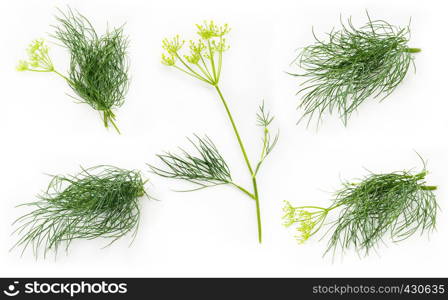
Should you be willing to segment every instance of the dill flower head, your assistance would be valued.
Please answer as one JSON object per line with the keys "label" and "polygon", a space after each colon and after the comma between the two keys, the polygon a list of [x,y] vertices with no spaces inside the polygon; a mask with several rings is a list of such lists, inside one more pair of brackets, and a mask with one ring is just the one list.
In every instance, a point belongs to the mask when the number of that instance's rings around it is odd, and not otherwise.
{"label": "dill flower head", "polygon": [[313,221],[312,215],[309,211],[301,210],[296,213],[300,221],[299,225],[296,229],[298,233],[296,236],[295,236],[299,244],[302,244],[309,239],[315,226],[316,226],[316,222]]}
{"label": "dill flower head", "polygon": [[185,42],[178,34],[171,39],[165,38],[162,42],[162,48],[166,51],[162,55],[161,63],[167,66],[172,66],[193,77],[212,85],[218,85],[222,67],[222,55],[229,47],[224,36],[229,33],[230,29],[227,23],[221,26],[216,24],[212,21],[209,22],[205,21],[204,23],[196,26],[198,30],[199,39],[195,41],[191,40],[189,43],[189,53],[185,54],[181,53]]}
{"label": "dill flower head", "polygon": [[215,24],[214,21],[204,21],[202,25],[198,24],[196,24],[197,30],[198,28],[197,34],[202,38],[205,40],[209,40],[210,38],[217,37],[221,37],[228,33],[230,29],[227,23],[221,26]]}
{"label": "dill flower head", "polygon": [[27,61],[21,60],[20,60],[16,68],[18,72],[19,71],[24,71],[29,69],[29,65]]}
{"label": "dill flower head", "polygon": [[28,61],[20,60],[16,69],[19,71],[27,71],[25,70],[33,71],[50,72],[54,71],[54,67],[50,57],[49,56],[49,48],[45,43],[43,39],[36,39],[30,44],[27,50],[28,56]]}
{"label": "dill flower head", "polygon": [[284,216],[281,218],[284,220],[283,224],[285,227],[289,227],[290,226],[296,222],[296,210],[291,204],[289,201],[284,201],[283,212],[284,210]]}
{"label": "dill flower head", "polygon": [[291,226],[297,223],[298,224],[296,228],[297,233],[295,236],[299,244],[303,244],[305,242],[316,232],[315,228],[322,222],[324,217],[326,214],[324,209],[316,211],[309,211],[303,208],[306,207],[294,207],[286,200],[283,208],[284,214],[283,218],[284,222],[283,225],[287,227]]}
{"label": "dill flower head", "polygon": [[176,35],[175,37],[171,39],[165,38],[162,42],[162,48],[166,50],[170,55],[176,55],[178,52],[183,46],[185,42],[186,41],[180,40],[180,35]]}
{"label": "dill flower head", "polygon": [[175,60],[174,56],[167,56],[166,54],[162,54],[162,63],[167,66],[174,66],[175,64]]}
{"label": "dill flower head", "polygon": [[202,40],[198,40],[197,42],[191,40],[189,43],[190,55],[184,55],[185,59],[191,64],[195,65],[198,64],[201,58],[202,53],[203,55],[203,50],[205,49],[205,45],[203,41]]}

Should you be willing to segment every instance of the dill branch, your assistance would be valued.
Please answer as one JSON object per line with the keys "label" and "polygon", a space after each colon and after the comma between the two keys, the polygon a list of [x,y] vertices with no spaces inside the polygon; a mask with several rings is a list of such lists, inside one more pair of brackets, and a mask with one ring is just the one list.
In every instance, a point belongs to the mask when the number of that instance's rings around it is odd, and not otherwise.
{"label": "dill branch", "polygon": [[419,48],[408,48],[410,33],[409,25],[402,28],[394,26],[383,20],[371,20],[367,13],[368,20],[367,24],[359,28],[354,27],[349,17],[347,24],[341,23],[341,29],[327,34],[326,40],[321,40],[313,33],[316,40],[315,44],[303,48],[295,61],[296,65],[305,72],[291,75],[309,78],[300,84],[305,86],[296,94],[302,94],[298,108],[303,109],[303,115],[299,121],[307,117],[308,125],[315,116],[318,124],[322,119],[324,112],[337,113],[345,126],[351,114],[367,99],[371,96],[375,98],[381,96],[381,100],[390,95],[403,80],[412,64],[415,70],[413,53],[421,52]]}
{"label": "dill branch", "polygon": [[257,113],[257,125],[264,128],[263,129],[262,149],[259,161],[256,166],[254,174],[257,174],[262,164],[266,158],[272,151],[276,145],[278,141],[279,135],[279,131],[277,131],[276,135],[272,138],[269,130],[269,126],[275,118],[269,114],[271,113],[265,110],[264,101],[259,107],[259,111]]}
{"label": "dill branch", "polygon": [[108,31],[102,36],[98,35],[89,21],[82,15],[69,9],[67,14],[59,10],[61,16],[56,18],[60,25],[54,27],[56,31],[53,37],[60,41],[69,51],[71,57],[70,66],[67,77],[56,70],[49,55],[49,49],[42,40],[34,40],[28,49],[28,61],[21,60],[17,67],[17,71],[53,72],[65,80],[80,99],[76,99],[82,103],[86,103],[99,112],[106,128],[111,124],[120,133],[115,121],[115,114],[114,110],[123,105],[129,84],[127,51],[128,43],[127,37],[124,36],[122,27]]}
{"label": "dill branch", "polygon": [[22,247],[24,253],[27,248],[31,247],[36,257],[39,255],[39,249],[44,247],[44,258],[49,250],[58,251],[62,246],[67,251],[72,242],[77,239],[93,239],[99,237],[111,239],[110,244],[132,231],[134,238],[139,224],[140,212],[138,199],[143,196],[148,196],[144,189],[144,182],[139,172],[121,169],[111,166],[98,166],[83,170],[74,176],[68,175],[53,176],[46,191],[40,195],[38,201],[20,205],[30,207],[34,210],[17,219],[14,223],[18,226],[15,231],[20,237],[14,247]]}
{"label": "dill branch", "polygon": [[332,226],[333,232],[326,252],[331,250],[336,251],[338,247],[344,250],[353,246],[357,252],[364,251],[366,255],[381,241],[384,236],[389,235],[392,241],[396,242],[406,239],[415,233],[434,229],[438,207],[433,191],[437,188],[425,186],[424,179],[428,171],[424,170],[414,175],[407,171],[388,174],[371,174],[359,183],[345,183],[342,189],[336,193],[336,197],[333,206],[341,206],[342,208],[337,221]]}
{"label": "dill branch", "polygon": [[69,50],[71,57],[68,82],[73,91],[83,100],[80,101],[89,105],[94,109],[101,112],[105,127],[108,127],[110,122],[119,133],[119,131],[115,123],[115,117],[114,110],[123,105],[129,84],[127,52],[128,42],[127,37],[124,36],[122,27],[108,31],[103,35],[98,35],[92,25],[85,17],[78,13],[68,9],[67,13],[60,11],[61,16],[57,18],[59,26],[53,26],[56,30],[54,37],[57,39]]}
{"label": "dill branch", "polygon": [[422,234],[435,228],[438,207],[434,192],[437,187],[426,185],[425,178],[428,172],[424,169],[415,175],[409,171],[404,171],[385,174],[370,174],[358,182],[345,182],[340,190],[336,192],[332,206],[325,208],[311,206],[293,207],[288,202],[285,206],[285,226],[290,226],[298,223],[297,231],[301,234],[298,238],[299,242],[303,242],[319,230],[323,226],[329,212],[339,208],[339,214],[328,230],[331,235],[325,253],[331,252],[335,253],[339,249],[343,252],[350,248],[354,248],[356,252],[368,255],[371,250],[377,248],[378,244],[387,236],[394,242],[402,241],[417,233]]}
{"label": "dill branch", "polygon": [[295,237],[300,245],[302,244],[319,231],[319,230],[324,224],[324,222],[328,214],[331,209],[328,209],[320,207],[308,206],[294,207],[287,201],[285,201],[285,206],[283,207],[284,215],[282,218],[284,221],[283,225],[286,227],[289,227],[296,223],[300,224],[296,229],[297,233]]}
{"label": "dill branch", "polygon": [[[212,185],[229,183],[236,187],[255,201],[257,219],[258,237],[259,244],[262,242],[262,234],[261,213],[256,174],[261,163],[272,149],[277,140],[277,136],[271,141],[268,129],[269,124],[273,119],[268,115],[264,115],[264,108],[260,117],[263,123],[264,131],[263,147],[260,161],[256,169],[253,168],[229,106],[222,93],[219,84],[222,68],[223,52],[229,48],[224,37],[229,33],[230,29],[227,24],[222,26],[216,25],[213,21],[207,22],[197,26],[199,38],[197,41],[190,41],[189,48],[189,54],[182,54],[182,48],[186,42],[177,35],[171,39],[164,39],[162,43],[162,48],[166,51],[162,55],[162,63],[167,66],[174,68],[214,87],[225,110],[239,146],[252,182],[253,189],[251,192],[244,188],[230,181],[230,176],[226,167],[222,170],[223,166],[218,167],[219,171],[225,175],[220,178],[216,178],[210,175],[208,171],[204,172],[196,172],[197,167],[193,159],[195,157],[187,155],[186,159],[169,153],[161,158],[172,169],[168,171],[154,170],[159,174],[166,177],[185,179],[199,185],[201,189]],[[202,164],[203,158],[196,158]]]}
{"label": "dill branch", "polygon": [[193,155],[182,149],[180,155],[167,152],[165,154],[157,155],[167,169],[163,169],[150,165],[149,166],[154,173],[163,177],[177,179],[182,179],[194,184],[202,188],[223,184],[227,184],[232,183],[232,180],[229,168],[224,159],[221,155],[213,142],[207,137],[201,138],[195,134],[196,140],[188,139],[199,155]]}

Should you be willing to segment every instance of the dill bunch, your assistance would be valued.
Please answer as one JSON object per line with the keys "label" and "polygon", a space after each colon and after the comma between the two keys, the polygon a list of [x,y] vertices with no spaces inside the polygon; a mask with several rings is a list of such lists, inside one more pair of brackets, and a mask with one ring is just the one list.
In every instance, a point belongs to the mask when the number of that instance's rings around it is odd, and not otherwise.
{"label": "dill bunch", "polygon": [[187,52],[184,51],[185,41],[177,35],[170,39],[164,39],[161,44],[164,51],[162,55],[162,64],[179,71],[205,83],[214,89],[225,110],[252,182],[252,191],[232,181],[229,169],[225,161],[216,147],[208,137],[204,138],[197,137],[195,141],[189,140],[196,149],[199,155],[189,153],[181,148],[182,154],[178,155],[169,152],[158,156],[164,165],[164,169],[150,165],[151,170],[158,175],[169,178],[186,180],[198,187],[189,191],[218,185],[227,184],[234,186],[255,201],[258,235],[258,242],[262,243],[262,230],[260,200],[257,182],[257,175],[263,162],[272,151],[278,140],[278,133],[271,137],[270,125],[274,118],[265,110],[264,103],[260,105],[257,115],[257,125],[261,127],[263,131],[261,153],[259,159],[254,163],[250,160],[228,103],[225,99],[219,86],[223,65],[223,53],[229,49],[225,36],[231,31],[227,24],[219,25],[211,21],[196,25],[198,38],[196,41],[190,40]]}
{"label": "dill bunch", "polygon": [[59,10],[61,16],[57,17],[58,25],[54,26],[56,33],[52,36],[64,45],[70,53],[70,65],[67,77],[56,71],[48,53],[48,48],[42,40],[33,41],[28,51],[29,61],[20,61],[17,70],[22,71],[47,72],[53,72],[64,78],[77,96],[76,99],[81,103],[87,104],[100,113],[105,127],[108,128],[110,123],[120,133],[115,121],[115,110],[123,105],[129,84],[128,70],[129,66],[127,56],[128,38],[124,35],[122,27],[111,30],[102,35],[97,33],[90,22],[82,15],[69,9],[66,13]]}
{"label": "dill bunch", "polygon": [[353,25],[350,17],[346,25],[341,19],[341,29],[328,33],[325,41],[319,38],[313,33],[316,42],[312,45],[303,48],[294,62],[304,72],[290,75],[309,78],[300,84],[305,86],[296,93],[302,95],[298,107],[304,111],[301,119],[308,118],[308,125],[315,116],[318,124],[322,119],[324,112],[337,113],[345,126],[352,113],[369,97],[385,99],[402,82],[411,65],[415,68],[413,54],[422,51],[418,48],[410,48],[408,44],[410,37],[410,29],[409,25],[402,28],[393,25],[383,20],[371,20],[367,12],[368,23],[358,29]]}
{"label": "dill bunch", "polygon": [[325,225],[325,221],[329,213],[336,209],[340,210],[337,218],[331,225],[327,233],[331,235],[325,253],[330,252],[334,254],[339,249],[343,252],[352,247],[356,252],[366,255],[388,236],[393,242],[402,241],[417,233],[422,234],[435,228],[438,208],[434,192],[437,187],[426,185],[425,178],[428,173],[425,168],[421,172],[414,174],[409,171],[396,172],[387,174],[369,174],[358,182],[345,182],[340,190],[336,192],[332,205],[327,208],[312,206],[293,207],[288,201],[284,208],[285,214],[283,218],[287,227],[298,223],[297,238],[301,244],[319,231]]}
{"label": "dill bunch", "polygon": [[62,246],[67,251],[72,242],[77,239],[93,239],[99,237],[112,239],[111,244],[128,233],[133,232],[133,238],[137,232],[140,217],[139,198],[148,195],[144,189],[145,182],[138,171],[132,171],[110,166],[97,166],[83,170],[75,175],[61,175],[53,176],[46,191],[39,195],[37,201],[20,205],[30,207],[32,211],[17,219],[14,223],[18,228],[13,232],[19,234],[19,239],[15,246],[23,248],[23,252],[30,246],[37,258],[41,246],[44,250],[44,257],[50,249],[56,253]]}

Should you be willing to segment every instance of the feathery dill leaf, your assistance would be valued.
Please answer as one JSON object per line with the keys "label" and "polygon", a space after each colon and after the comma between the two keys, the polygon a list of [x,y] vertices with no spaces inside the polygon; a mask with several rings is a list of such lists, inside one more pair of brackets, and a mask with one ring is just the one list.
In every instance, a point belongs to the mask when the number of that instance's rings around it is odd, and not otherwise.
{"label": "feathery dill leaf", "polygon": [[262,164],[266,158],[272,151],[275,147],[278,141],[279,136],[279,132],[278,130],[273,139],[272,137],[269,128],[270,125],[274,119],[274,116],[271,116],[270,112],[266,111],[264,102],[259,106],[259,110],[257,113],[257,125],[263,128],[262,150],[261,153],[260,158],[256,166],[255,170],[255,174],[257,174]]}
{"label": "feathery dill leaf", "polygon": [[345,182],[340,190],[336,192],[332,205],[327,208],[312,206],[293,207],[288,201],[284,208],[285,214],[283,218],[287,227],[297,223],[298,238],[299,242],[303,242],[318,232],[324,223],[329,213],[335,209],[339,209],[338,218],[333,222],[328,231],[331,235],[325,253],[331,252],[336,253],[339,248],[343,254],[346,249],[352,248],[361,254],[368,255],[371,250],[376,249],[386,236],[394,242],[402,241],[417,233],[422,233],[435,229],[438,207],[434,192],[436,186],[426,186],[425,178],[428,173],[425,168],[416,175],[409,171],[404,171],[385,174],[370,174],[358,182]]}
{"label": "feathery dill leaf", "polygon": [[86,169],[75,175],[58,175],[53,177],[48,186],[47,190],[38,196],[39,200],[34,202],[24,204],[20,206],[32,207],[32,211],[17,219],[14,223],[18,228],[14,231],[20,238],[14,247],[24,248],[22,254],[30,246],[36,257],[40,254],[38,249],[43,248],[45,257],[48,251],[54,250],[55,255],[61,246],[67,251],[72,242],[77,239],[93,239],[99,237],[112,239],[111,243],[132,231],[134,238],[137,231],[140,217],[139,198],[148,195],[144,189],[145,182],[138,171],[132,171],[110,166],[97,166]]}
{"label": "feathery dill leaf", "polygon": [[69,72],[69,84],[74,92],[82,99],[81,101],[89,105],[94,109],[101,112],[105,127],[108,127],[109,122],[119,131],[114,122],[115,118],[114,109],[120,107],[124,102],[129,83],[128,70],[129,67],[127,57],[128,38],[123,34],[123,27],[113,29],[102,35],[98,35],[90,22],[80,14],[69,9],[67,13],[60,11],[61,16],[57,18],[59,25],[53,26],[56,30],[54,37],[57,39],[69,50],[71,57]]}
{"label": "feathery dill leaf", "polygon": [[149,166],[154,173],[162,177],[185,180],[203,188],[223,184],[231,183],[232,180],[229,168],[224,159],[221,155],[213,142],[207,137],[201,138],[195,134],[196,140],[188,139],[194,147],[199,155],[193,155],[182,149],[180,155],[167,152],[164,154],[157,155],[166,168],[166,170],[150,165]]}
{"label": "feathery dill leaf", "polygon": [[313,118],[317,118],[318,125],[322,119],[324,112],[337,113],[342,121],[346,126],[351,114],[367,99],[371,97],[385,99],[402,82],[412,64],[415,70],[413,54],[422,51],[417,48],[409,48],[410,29],[409,25],[403,28],[392,25],[383,20],[371,20],[367,12],[368,20],[367,24],[359,28],[354,27],[350,17],[345,25],[341,19],[341,29],[328,33],[325,40],[320,39],[313,33],[316,41],[313,45],[303,48],[294,63],[305,72],[291,75],[310,78],[300,84],[305,85],[297,94],[302,94],[298,107],[304,111],[301,120],[307,118],[309,124]]}

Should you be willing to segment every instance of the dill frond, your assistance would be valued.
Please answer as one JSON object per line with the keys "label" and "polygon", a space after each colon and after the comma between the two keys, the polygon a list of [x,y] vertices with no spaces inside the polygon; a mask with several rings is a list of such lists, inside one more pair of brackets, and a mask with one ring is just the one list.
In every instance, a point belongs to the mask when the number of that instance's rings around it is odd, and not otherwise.
{"label": "dill frond", "polygon": [[255,170],[255,174],[257,174],[262,164],[268,155],[270,154],[277,144],[279,137],[279,130],[272,139],[271,133],[269,129],[270,125],[274,119],[274,116],[271,116],[270,112],[265,110],[265,106],[263,101],[259,108],[259,110],[256,115],[257,119],[257,125],[263,128],[262,150],[261,153],[260,158],[256,166]]}
{"label": "dill frond", "polygon": [[69,73],[69,84],[74,92],[81,98],[83,102],[89,105],[94,109],[102,113],[105,128],[109,126],[109,122],[119,131],[115,123],[115,116],[114,109],[119,108],[124,102],[129,85],[127,52],[128,42],[127,38],[123,33],[123,27],[117,28],[107,32],[103,35],[98,35],[90,22],[81,14],[68,10],[67,14],[61,11],[61,17],[57,17],[59,25],[54,27],[56,30],[54,37],[64,44],[70,53],[71,59]]}
{"label": "dill frond", "polygon": [[392,93],[403,80],[412,64],[415,70],[413,53],[422,51],[417,48],[409,48],[410,27],[397,27],[383,20],[371,20],[367,12],[368,20],[367,24],[359,28],[354,27],[350,17],[346,25],[341,19],[341,29],[328,33],[325,40],[320,39],[313,33],[316,40],[315,44],[303,48],[294,63],[304,72],[290,75],[309,78],[300,84],[305,85],[297,94],[302,94],[298,107],[304,111],[301,120],[307,118],[309,124],[314,117],[319,125],[325,112],[331,113],[336,112],[346,126],[351,115],[364,101],[370,97],[376,98],[381,96],[381,101]]}
{"label": "dill frond", "polygon": [[336,251],[338,247],[344,250],[352,247],[357,251],[362,251],[368,254],[370,250],[375,248],[387,234],[393,242],[401,241],[418,232],[422,233],[426,230],[431,230],[435,228],[438,206],[433,191],[437,188],[433,186],[426,186],[424,180],[428,171],[424,170],[416,175],[406,171],[388,174],[371,174],[359,183],[344,183],[343,188],[337,192],[333,206],[341,207],[341,211],[337,220],[332,227],[333,232],[328,245],[327,252],[331,250]]}
{"label": "dill frond", "polygon": [[21,60],[17,67],[17,71],[53,72],[61,77],[66,81],[77,96],[75,99],[81,103],[87,104],[99,112],[106,128],[111,124],[120,133],[115,121],[115,110],[123,105],[129,84],[128,70],[129,66],[127,55],[128,40],[123,31],[123,27],[116,28],[101,35],[97,33],[88,19],[79,13],[69,10],[65,13],[59,9],[60,16],[56,17],[59,24],[54,27],[56,31],[53,37],[63,44],[70,53],[70,65],[67,77],[56,70],[49,55],[49,50],[42,40],[35,40],[28,49],[28,61]]}
{"label": "dill frond", "polygon": [[157,155],[166,168],[166,170],[150,165],[148,165],[155,174],[163,177],[177,179],[182,179],[194,184],[202,188],[223,184],[227,184],[232,182],[230,171],[228,166],[213,142],[208,137],[201,138],[195,134],[196,140],[188,139],[199,155],[193,155],[180,148],[182,155],[175,154],[168,152],[164,154]]}
{"label": "dill frond", "polygon": [[314,234],[323,226],[328,214],[335,209],[339,210],[338,218],[332,224],[328,230],[330,237],[325,253],[331,252],[335,253],[340,249],[342,253],[351,248],[361,254],[368,255],[370,251],[377,248],[384,238],[389,237],[391,241],[396,242],[404,240],[417,233],[422,233],[435,229],[438,207],[434,191],[437,187],[426,185],[425,178],[428,172],[424,169],[416,175],[409,171],[404,171],[385,174],[369,174],[358,182],[345,182],[340,190],[336,192],[333,205],[327,208],[310,206],[294,207],[288,203],[285,207],[285,226],[298,225],[297,230],[300,234],[299,241],[302,242]]}
{"label": "dill frond", "polygon": [[61,246],[67,251],[72,242],[77,239],[92,239],[100,237],[112,239],[111,244],[128,233],[133,232],[134,238],[137,231],[140,216],[139,197],[148,196],[144,189],[145,182],[138,171],[131,171],[110,166],[98,166],[86,169],[75,175],[58,175],[53,177],[48,186],[47,190],[38,196],[39,201],[24,204],[20,206],[32,207],[32,211],[17,219],[14,223],[18,228],[14,231],[20,238],[14,247],[23,248],[22,254],[30,246],[38,258],[40,247],[44,249],[44,258],[49,250],[54,250],[55,255]]}

